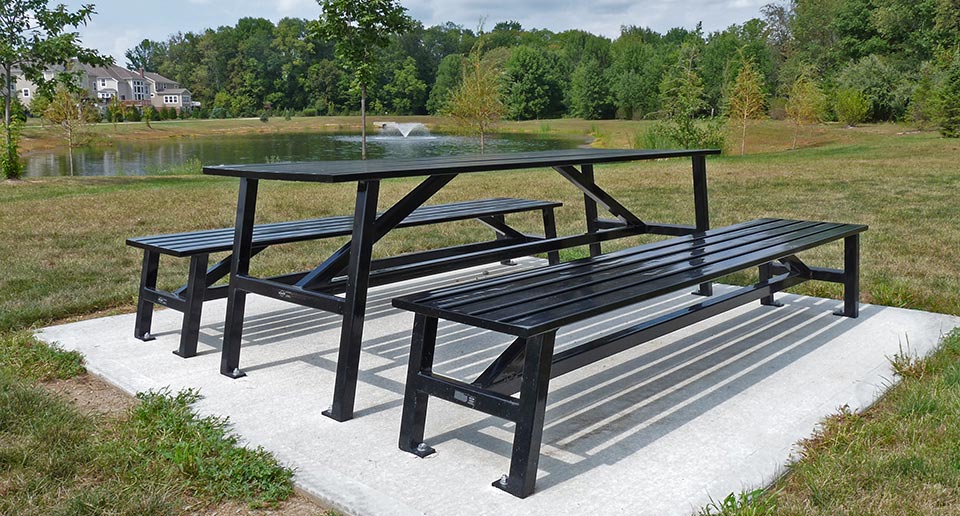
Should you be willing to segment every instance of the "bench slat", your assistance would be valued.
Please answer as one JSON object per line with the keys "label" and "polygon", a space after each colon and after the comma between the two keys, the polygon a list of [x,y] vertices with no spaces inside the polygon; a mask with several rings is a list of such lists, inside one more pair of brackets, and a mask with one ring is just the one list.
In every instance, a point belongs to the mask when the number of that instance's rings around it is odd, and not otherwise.
{"label": "bench slat", "polygon": [[523,337],[528,337],[654,297],[716,279],[727,274],[787,256],[864,231],[866,226],[771,219],[764,219],[691,236],[678,238],[518,274],[456,287],[402,297],[394,301],[395,306],[425,314]]}
{"label": "bench slat", "polygon": [[[536,285],[524,286],[511,284],[511,289],[518,293],[513,304],[528,303],[534,299],[540,299],[541,303],[549,304],[575,291],[576,300],[583,295],[585,288],[592,294],[605,292],[623,287],[626,279],[656,278],[684,270],[697,268],[724,257],[746,252],[748,248],[766,247],[780,242],[783,237],[800,238],[824,230],[813,223],[795,224],[770,231],[766,230],[745,236],[727,237],[705,246],[698,241],[684,242],[682,247],[674,246],[669,250],[651,254],[642,248],[633,248],[612,260],[604,260],[600,263],[591,263],[599,260],[583,263],[575,273],[567,272],[561,276],[551,275],[551,279]],[[510,306],[501,300],[488,300],[483,303],[470,302],[461,304],[458,308],[476,315],[489,315],[496,318],[503,318],[493,312],[498,309],[502,311]],[[446,303],[444,308],[454,308]]]}
{"label": "bench slat", "polygon": [[[494,198],[481,200],[422,206],[400,223],[397,227],[411,227],[439,222],[445,222],[560,207],[560,202],[505,198]],[[261,224],[254,227],[253,241],[254,247],[340,236],[348,236],[352,233],[353,216],[336,216],[317,219]],[[234,228],[216,229],[132,238],[127,240],[128,245],[180,257],[226,251],[233,247]]]}
{"label": "bench slat", "polygon": [[466,302],[474,303],[501,295],[505,284],[509,284],[510,289],[531,287],[555,282],[560,274],[569,279],[584,274],[596,273],[642,261],[655,259],[662,256],[671,255],[680,250],[692,249],[692,245],[712,243],[740,238],[746,235],[756,235],[759,230],[768,231],[783,230],[784,226],[794,226],[796,221],[784,221],[770,220],[763,224],[739,225],[712,231],[694,241],[692,237],[680,237],[596,256],[588,261],[578,260],[564,263],[551,268],[542,268],[534,269],[506,277],[500,277],[469,284],[433,291],[431,295],[418,300],[419,303],[427,302],[439,297],[444,297],[444,308],[455,308]]}

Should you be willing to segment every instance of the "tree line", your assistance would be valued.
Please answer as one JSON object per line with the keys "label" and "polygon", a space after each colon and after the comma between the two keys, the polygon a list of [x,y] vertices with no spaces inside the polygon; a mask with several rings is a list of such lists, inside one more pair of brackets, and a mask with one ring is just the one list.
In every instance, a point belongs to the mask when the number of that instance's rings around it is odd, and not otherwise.
{"label": "tree line", "polygon": [[[960,0],[798,0],[763,7],[761,16],[716,32],[675,28],[662,34],[645,27],[624,26],[616,40],[575,29],[561,32],[524,28],[514,21],[499,22],[483,36],[484,56],[498,71],[505,118],[519,120],[573,116],[591,119],[614,118],[657,118],[665,108],[664,84],[678,66],[690,68],[703,86],[697,116],[710,116],[725,112],[728,94],[746,61],[756,69],[768,113],[783,116],[790,91],[800,77],[817,86],[826,96],[824,117],[839,118],[851,102],[868,108],[854,117],[869,121],[922,120],[933,117],[932,98],[950,77],[960,39]],[[312,20],[286,18],[274,23],[266,19],[242,18],[235,25],[173,35],[165,41],[145,40],[126,53],[128,68],[155,71],[179,82],[201,101],[208,116],[252,116],[266,108],[322,115],[351,114],[359,110],[359,93],[352,76],[336,58],[333,41],[324,38]],[[415,22],[409,30],[392,37],[384,48],[376,48],[378,65],[368,86],[368,109],[375,114],[439,114],[462,78],[462,62],[478,40],[479,32],[451,23],[427,27]]]}

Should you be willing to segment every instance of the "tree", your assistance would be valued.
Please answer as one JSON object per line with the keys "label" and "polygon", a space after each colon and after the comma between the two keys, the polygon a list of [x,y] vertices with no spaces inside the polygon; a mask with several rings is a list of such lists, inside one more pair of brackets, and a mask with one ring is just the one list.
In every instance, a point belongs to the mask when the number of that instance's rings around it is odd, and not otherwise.
{"label": "tree", "polygon": [[660,87],[661,101],[663,108],[662,113],[668,122],[664,129],[665,133],[684,148],[692,148],[699,145],[705,138],[705,134],[697,125],[697,118],[707,105],[705,100],[703,83],[696,69],[696,62],[699,55],[696,47],[685,43],[681,48],[677,62],[664,78]]}
{"label": "tree", "polygon": [[485,135],[489,130],[502,116],[505,111],[505,107],[500,98],[499,73],[488,59],[484,59],[483,48],[483,40],[481,37],[477,42],[467,58],[462,61],[462,79],[452,94],[446,108],[447,114],[455,118],[465,127],[469,127],[479,135],[482,153],[485,147]]}
{"label": "tree", "polygon": [[4,146],[3,175],[10,179],[19,179],[22,169],[19,160],[16,129],[12,125],[12,98],[6,85],[12,84],[14,70],[19,70],[24,77],[38,86],[40,90],[49,93],[56,82],[70,82],[75,78],[66,70],[51,79],[44,78],[44,71],[51,65],[67,65],[73,58],[82,63],[101,65],[110,61],[93,50],[87,49],[81,46],[77,33],[69,30],[85,24],[95,13],[93,4],[86,4],[72,12],[61,4],[53,8],[47,7],[48,0],[4,0],[0,9],[0,73],[4,73],[2,84],[5,90],[3,128],[5,136]]}
{"label": "tree", "polygon": [[925,62],[920,68],[918,81],[912,93],[907,112],[907,117],[909,121],[916,125],[919,130],[924,130],[930,125],[937,116],[936,95],[936,71],[934,66],[929,62]]}
{"label": "tree", "polygon": [[122,122],[126,120],[127,110],[125,104],[119,101],[119,97],[113,96],[107,108],[108,115],[115,128],[118,122]]}
{"label": "tree", "polygon": [[87,102],[80,94],[63,85],[59,85],[54,93],[49,104],[43,114],[44,119],[58,129],[68,148],[70,169],[70,176],[74,175],[73,148],[84,142],[84,130],[88,124],[99,119],[99,115],[94,107]]}
{"label": "tree", "polygon": [[511,119],[522,120],[548,118],[560,115],[563,111],[563,93],[564,89],[562,64],[558,55],[545,49],[526,46],[519,46],[514,49],[506,64],[503,79],[507,112]]}
{"label": "tree", "polygon": [[790,88],[785,108],[787,117],[794,125],[793,149],[797,149],[798,135],[802,125],[820,122],[826,109],[826,98],[817,83],[806,73],[800,73]]}
{"label": "tree", "polygon": [[574,116],[592,120],[612,118],[614,111],[614,104],[609,85],[609,81],[605,69],[597,59],[587,58],[575,69],[571,82],[571,106]]}
{"label": "tree", "polygon": [[408,114],[413,114],[424,105],[426,96],[426,84],[417,76],[416,63],[413,57],[407,57],[404,61],[397,63],[398,67],[393,72],[391,80],[383,88],[383,93],[392,113],[401,115]]}
{"label": "tree", "polygon": [[763,90],[763,80],[752,60],[742,55],[740,70],[727,96],[727,113],[730,120],[740,131],[741,137],[740,155],[744,155],[745,151],[746,130],[750,121],[759,118],[764,114],[766,99]]}
{"label": "tree", "polygon": [[960,137],[960,53],[955,53],[951,63],[947,68],[943,82],[938,92],[938,101],[940,116],[938,117],[941,127],[940,131],[943,136],[954,138]]}
{"label": "tree", "polygon": [[426,103],[427,111],[432,114],[440,113],[444,108],[452,93],[459,84],[462,77],[462,64],[463,56],[459,54],[451,54],[446,56],[440,61],[435,77],[436,78]]}
{"label": "tree", "polygon": [[394,0],[366,0],[361,2],[354,0],[318,0],[322,9],[321,17],[313,29],[326,40],[335,41],[335,53],[342,64],[353,71],[355,83],[361,91],[361,149],[362,159],[366,159],[366,110],[367,88],[376,78],[377,49],[384,49],[390,42],[390,36],[410,29],[413,25],[413,21],[406,13],[406,9]]}
{"label": "tree", "polygon": [[126,51],[124,54],[127,60],[126,67],[131,70],[137,70],[142,69],[145,71],[158,72],[167,52],[167,47],[165,43],[152,41],[148,39],[144,39],[135,47]]}

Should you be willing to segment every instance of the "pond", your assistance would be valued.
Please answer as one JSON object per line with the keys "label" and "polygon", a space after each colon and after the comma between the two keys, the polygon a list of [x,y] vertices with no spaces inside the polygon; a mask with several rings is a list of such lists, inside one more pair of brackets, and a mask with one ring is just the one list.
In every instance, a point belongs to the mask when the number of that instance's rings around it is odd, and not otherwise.
{"label": "pond", "polygon": [[[74,174],[85,176],[125,176],[161,174],[179,170],[195,169],[200,165],[259,163],[277,161],[303,161],[360,159],[360,136],[356,134],[305,133],[301,134],[264,134],[199,137],[152,141],[120,142],[108,147],[74,148]],[[368,135],[368,158],[400,158],[479,153],[479,138],[431,134],[418,131],[405,137],[398,132]],[[486,137],[486,153],[565,149],[584,144],[582,140],[546,138],[539,135],[500,134]],[[64,150],[32,153],[26,156],[26,177],[66,176],[70,174],[68,153]]]}

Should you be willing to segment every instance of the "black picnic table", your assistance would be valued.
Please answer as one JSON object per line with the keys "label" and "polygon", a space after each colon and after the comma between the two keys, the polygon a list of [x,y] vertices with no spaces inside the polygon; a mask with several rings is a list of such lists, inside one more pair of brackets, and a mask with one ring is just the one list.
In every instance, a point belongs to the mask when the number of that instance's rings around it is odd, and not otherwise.
{"label": "black picnic table", "polygon": [[[254,293],[343,315],[333,402],[324,414],[340,422],[353,418],[368,288],[378,272],[371,269],[373,245],[460,174],[543,168],[553,169],[584,194],[586,233],[551,238],[493,249],[464,251],[453,255],[425,254],[414,269],[406,268],[403,277],[414,277],[539,253],[555,252],[559,249],[588,245],[592,256],[599,255],[601,242],[642,234],[681,236],[710,230],[706,178],[706,155],[719,154],[720,150],[632,150],[576,149],[502,154],[448,156],[414,159],[302,162],[208,166],[203,169],[204,174],[238,177],[240,182],[220,373],[233,377],[243,376],[239,363],[246,293]],[[253,236],[259,180],[357,184],[351,240],[309,272],[289,276],[288,280],[252,277],[249,273],[251,257],[255,252]],[[594,165],[666,158],[691,158],[695,224],[689,225],[656,223],[643,220],[595,182]],[[427,176],[385,212],[378,214],[379,186],[384,179]],[[515,192],[535,193],[536,185],[517,183]],[[710,283],[700,284],[700,293],[710,295]],[[599,207],[603,208],[615,218],[600,218]],[[511,181],[510,175],[504,174],[503,181]],[[334,280],[345,275],[346,282]],[[337,288],[344,296],[335,295]]]}

